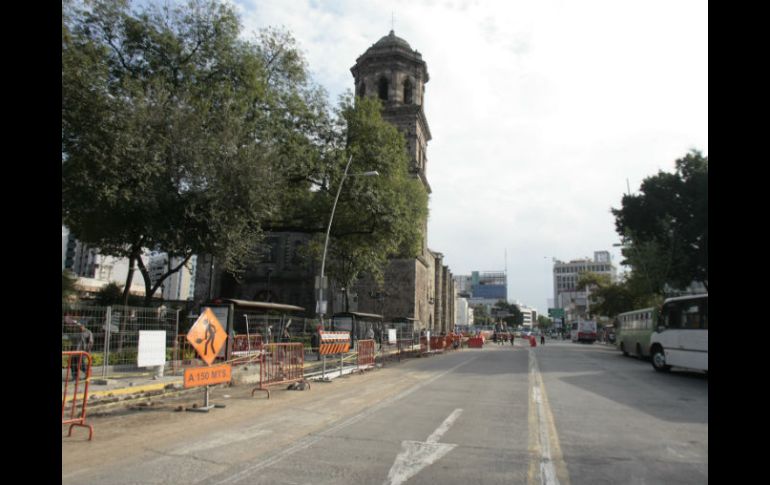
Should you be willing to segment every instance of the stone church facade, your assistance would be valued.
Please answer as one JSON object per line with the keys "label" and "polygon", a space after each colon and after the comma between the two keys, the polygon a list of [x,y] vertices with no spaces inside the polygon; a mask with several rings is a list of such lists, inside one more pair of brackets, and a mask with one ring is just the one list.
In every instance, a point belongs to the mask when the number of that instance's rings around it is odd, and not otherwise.
{"label": "stone church facade", "polygon": [[[420,53],[391,31],[363,53],[351,69],[356,96],[377,96],[383,103],[383,118],[397,127],[406,139],[411,173],[421,181],[429,194],[431,190],[427,177],[427,144],[432,138],[424,111],[425,85],[429,79],[427,67]],[[422,250],[416,258],[391,260],[386,270],[383,287],[376,287],[370,277],[363,277],[352,290],[349,310],[383,315],[386,322],[407,319],[413,322],[415,332],[425,329],[435,332],[448,332],[454,329],[455,315],[455,296],[453,275],[443,261],[443,255],[427,248],[427,219],[422,222]],[[200,257],[202,264],[196,282],[196,302],[207,300],[209,296],[288,303],[305,307],[309,317],[315,314],[315,295],[313,284],[320,265],[303,263],[296,255],[296,249],[308,239],[307,235],[291,233],[273,233],[266,237],[267,254],[263,261],[250,267],[240,282],[208,266],[211,260]],[[344,310],[340,289],[331,288],[328,315]]]}
{"label": "stone church facade", "polygon": [[[408,43],[390,31],[389,35],[383,37],[360,56],[351,70],[354,78],[356,96],[377,96],[383,104],[383,118],[397,127],[406,140],[411,173],[420,180],[430,195],[431,191],[427,176],[427,145],[432,137],[424,111],[425,85],[429,80],[427,66],[419,52],[412,49]],[[417,258],[391,260],[385,272],[384,288],[377,290],[370,279],[364,278],[356,287],[359,311],[383,314],[386,319],[411,318],[415,320],[415,329],[426,329],[436,332],[448,332],[454,329],[454,283],[448,268],[443,265],[443,255],[429,250],[427,242],[427,219],[422,222],[422,252]]]}

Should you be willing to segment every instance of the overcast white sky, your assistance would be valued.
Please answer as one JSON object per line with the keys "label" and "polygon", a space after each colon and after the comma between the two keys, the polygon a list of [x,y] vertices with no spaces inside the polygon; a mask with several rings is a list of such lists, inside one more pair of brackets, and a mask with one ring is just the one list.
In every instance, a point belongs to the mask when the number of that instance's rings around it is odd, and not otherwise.
{"label": "overcast white sky", "polygon": [[428,247],[444,254],[444,261],[455,275],[505,269],[507,260],[509,298],[544,312],[552,295],[552,256],[563,261],[593,256],[595,250],[611,250],[616,266],[620,260],[611,208],[618,208],[628,183],[634,192],[645,177],[674,169],[674,161],[695,147],[708,155],[708,9],[706,1],[530,0],[402,0],[384,1],[348,0],[236,0],[247,35],[265,26],[284,26],[293,33],[305,55],[316,82],[325,87],[333,104],[343,92],[354,87],[350,69],[358,56],[392,29],[423,55],[430,77],[425,94],[424,110],[433,136],[427,147],[427,174],[431,187]]}

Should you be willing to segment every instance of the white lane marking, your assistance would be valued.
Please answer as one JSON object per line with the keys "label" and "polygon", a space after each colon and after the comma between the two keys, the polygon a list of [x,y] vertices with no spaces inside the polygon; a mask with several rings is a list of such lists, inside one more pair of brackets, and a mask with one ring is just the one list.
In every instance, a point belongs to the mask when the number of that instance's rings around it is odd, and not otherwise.
{"label": "white lane marking", "polygon": [[463,410],[458,408],[449,415],[444,421],[428,438],[425,442],[432,443],[436,443],[448,430],[454,422],[459,417]]}
{"label": "white lane marking", "polygon": [[229,483],[235,483],[260,470],[279,462],[284,459],[315,444],[320,441],[325,437],[345,428],[380,411],[380,410],[409,395],[461,367],[477,359],[479,357],[474,357],[453,367],[442,373],[435,376],[375,405],[360,413],[349,418],[330,428],[319,433],[315,436],[309,436],[300,440],[293,445],[264,460],[246,468],[223,479],[214,485],[219,485]]}
{"label": "white lane marking", "polygon": [[530,378],[530,383],[532,386],[533,400],[537,406],[538,441],[540,453],[540,483],[543,485],[559,485],[554,464],[552,460],[550,444],[551,440],[548,431],[547,415],[541,389],[542,384],[534,352],[530,351],[529,356]]}
{"label": "white lane marking", "polygon": [[403,441],[401,451],[397,456],[383,485],[400,485],[423,469],[439,460],[457,446],[456,444],[446,444],[438,443],[439,439],[445,434],[463,411],[458,408],[452,412],[428,438],[426,442],[408,441]]}

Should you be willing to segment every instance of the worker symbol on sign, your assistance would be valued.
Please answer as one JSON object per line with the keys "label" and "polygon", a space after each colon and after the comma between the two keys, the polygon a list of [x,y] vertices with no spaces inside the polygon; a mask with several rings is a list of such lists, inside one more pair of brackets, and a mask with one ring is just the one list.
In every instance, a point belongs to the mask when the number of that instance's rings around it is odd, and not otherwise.
{"label": "worker symbol on sign", "polygon": [[207,365],[211,365],[227,339],[227,335],[216,317],[210,308],[206,308],[187,334],[187,339],[196,350],[201,358]]}
{"label": "worker symbol on sign", "polygon": [[216,334],[216,328],[207,318],[204,322],[205,329],[204,338],[197,338],[195,343],[201,344],[205,338],[204,351],[204,355],[207,355],[209,347],[214,355],[217,353],[214,350],[214,342]]}

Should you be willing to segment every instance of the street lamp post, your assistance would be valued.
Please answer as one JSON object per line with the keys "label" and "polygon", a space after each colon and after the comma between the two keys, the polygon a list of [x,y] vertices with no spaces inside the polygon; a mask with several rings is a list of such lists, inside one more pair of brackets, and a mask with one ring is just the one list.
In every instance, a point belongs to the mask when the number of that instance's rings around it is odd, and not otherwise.
{"label": "street lamp post", "polygon": [[[321,306],[324,301],[325,291],[327,285],[325,279],[325,261],[328,247],[330,232],[338,200],[345,180],[348,176],[348,172],[352,159],[352,153],[347,163],[335,197],[327,228],[321,264],[320,277],[318,284],[317,313],[322,327],[324,326],[323,317],[326,309]],[[377,176],[380,174],[376,171],[371,171],[358,174],[352,174],[349,176]]]}

